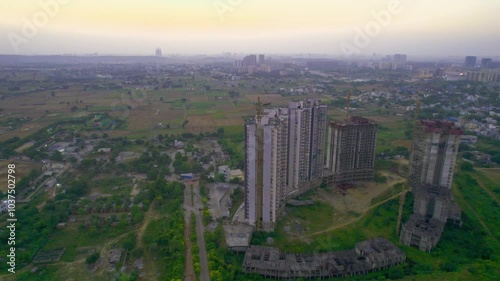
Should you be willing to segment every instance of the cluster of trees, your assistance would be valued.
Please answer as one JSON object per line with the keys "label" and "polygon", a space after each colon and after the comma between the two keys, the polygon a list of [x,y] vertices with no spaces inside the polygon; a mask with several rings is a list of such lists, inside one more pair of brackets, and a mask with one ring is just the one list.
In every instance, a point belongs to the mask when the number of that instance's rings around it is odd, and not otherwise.
{"label": "cluster of trees", "polygon": [[183,196],[185,185],[178,182],[171,182],[167,183],[162,180],[158,180],[150,184],[150,192],[155,195],[156,206],[165,214],[162,218],[152,221],[147,227],[143,238],[146,246],[157,254],[166,266],[165,271],[159,279],[164,280],[181,280],[184,272],[185,257],[184,253],[185,249],[184,238],[184,211],[182,207],[183,200]]}
{"label": "cluster of trees", "polygon": [[173,163],[174,170],[176,174],[187,173],[191,172],[195,173],[204,172],[203,168],[199,162],[195,161],[190,161],[187,156],[183,156],[182,154],[178,152],[175,156],[175,159]]}

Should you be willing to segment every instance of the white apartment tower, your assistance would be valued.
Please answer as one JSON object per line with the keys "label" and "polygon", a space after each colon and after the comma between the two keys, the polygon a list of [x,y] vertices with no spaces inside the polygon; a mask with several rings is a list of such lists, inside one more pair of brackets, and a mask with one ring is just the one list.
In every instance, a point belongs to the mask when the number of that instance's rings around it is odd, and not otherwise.
{"label": "white apartment tower", "polygon": [[320,105],[319,99],[308,99],[298,102],[290,102],[288,111],[289,119],[289,139],[288,143],[289,149],[288,157],[289,161],[288,170],[288,180],[289,194],[294,196],[300,194],[321,183],[323,174],[324,163],[327,114],[327,105]]}

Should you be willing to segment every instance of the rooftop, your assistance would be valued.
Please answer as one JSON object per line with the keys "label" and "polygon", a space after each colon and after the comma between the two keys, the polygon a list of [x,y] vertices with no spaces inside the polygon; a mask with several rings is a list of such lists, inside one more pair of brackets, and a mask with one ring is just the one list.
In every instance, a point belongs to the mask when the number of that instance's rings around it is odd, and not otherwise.
{"label": "rooftop", "polygon": [[223,225],[224,230],[226,239],[226,243],[229,248],[240,247],[249,247],[254,227],[250,225],[238,223],[228,223]]}

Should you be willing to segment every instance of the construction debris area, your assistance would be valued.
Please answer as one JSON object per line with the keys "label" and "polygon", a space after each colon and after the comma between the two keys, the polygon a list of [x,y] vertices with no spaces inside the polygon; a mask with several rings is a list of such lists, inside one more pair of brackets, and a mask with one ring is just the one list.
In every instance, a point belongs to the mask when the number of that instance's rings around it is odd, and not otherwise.
{"label": "construction debris area", "polygon": [[246,252],[243,264],[243,272],[248,273],[256,273],[266,277],[277,278],[325,278],[344,277],[369,273],[404,263],[406,258],[405,253],[388,240],[382,237],[378,237],[355,244],[355,249],[343,251],[313,254],[298,254],[281,252],[278,248],[258,246],[251,246]]}

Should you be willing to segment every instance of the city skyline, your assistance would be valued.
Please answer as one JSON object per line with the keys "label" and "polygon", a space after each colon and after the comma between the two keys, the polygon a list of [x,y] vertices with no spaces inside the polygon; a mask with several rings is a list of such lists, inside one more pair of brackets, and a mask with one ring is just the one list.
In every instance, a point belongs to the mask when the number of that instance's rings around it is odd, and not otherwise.
{"label": "city skyline", "polygon": [[[450,56],[500,56],[496,47],[500,42],[495,26],[495,12],[500,6],[500,2],[486,1],[469,2],[444,0],[438,3],[429,1],[381,0],[351,3],[347,1],[275,1],[268,3],[261,0],[249,1],[235,1],[219,0],[198,2],[190,1],[172,1],[168,3],[154,0],[143,1],[140,5],[132,1],[98,1],[44,0],[42,5],[35,1],[3,1],[0,5],[0,32],[5,40],[0,41],[0,54],[40,55],[70,53],[91,53],[139,55],[154,55],[154,48],[159,47],[163,49],[164,54],[211,54],[224,52],[265,53],[317,53],[333,55],[370,55],[374,53],[404,53],[417,56],[429,56],[443,54]],[[360,29],[367,38],[360,44],[356,44]],[[30,24],[37,30],[27,35],[23,33]],[[354,53],[346,51],[346,46],[356,48]]]}

